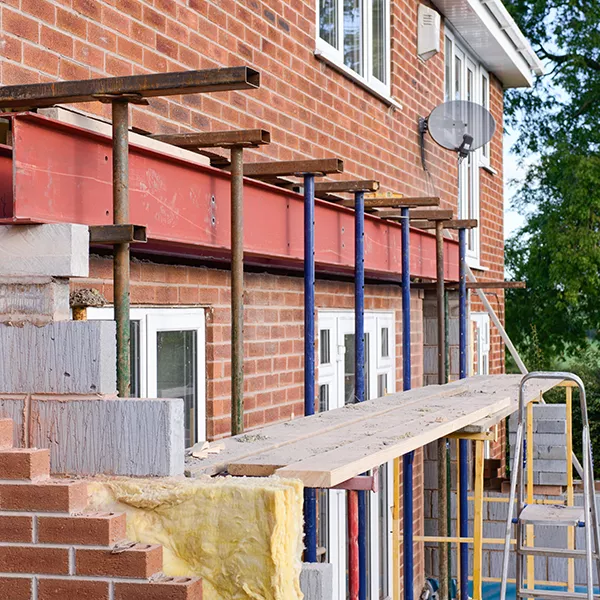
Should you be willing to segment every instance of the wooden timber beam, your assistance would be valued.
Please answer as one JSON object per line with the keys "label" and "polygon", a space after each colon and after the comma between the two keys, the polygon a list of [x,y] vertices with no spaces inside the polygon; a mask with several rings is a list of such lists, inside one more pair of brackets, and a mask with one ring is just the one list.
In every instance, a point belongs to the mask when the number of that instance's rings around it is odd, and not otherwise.
{"label": "wooden timber beam", "polygon": [[120,97],[132,102],[149,97],[259,88],[260,82],[260,72],[247,67],[227,68],[187,71],[70,81],[6,86],[0,87],[0,108],[38,108],[52,106],[56,104],[100,101],[109,102]]}
{"label": "wooden timber beam", "polygon": [[261,145],[270,143],[270,132],[262,129],[253,129],[249,130],[238,130],[173,134],[155,134],[148,137],[166,143],[183,148],[209,148],[228,147],[232,146],[239,147],[255,147]]}
{"label": "wooden timber beam", "polygon": [[[376,208],[408,208],[424,206],[439,206],[440,201],[439,197],[405,197],[399,194],[370,194],[365,196],[365,209]],[[343,206],[350,207],[354,207],[354,199],[346,199],[338,203]]]}
{"label": "wooden timber beam", "polygon": [[336,158],[329,159],[320,159],[289,161],[277,161],[248,163],[244,165],[244,175],[258,179],[262,179],[283,176],[301,176],[305,174],[323,175],[333,173],[339,173],[343,172],[344,165],[343,160]]}
{"label": "wooden timber beam", "polygon": [[[466,285],[467,289],[526,289],[526,282],[520,281],[499,281],[481,282],[467,282]],[[436,282],[416,282],[411,284],[411,288],[427,290],[432,290],[436,289]],[[448,289],[458,289],[458,283],[446,283],[445,286]]]}
{"label": "wooden timber beam", "polygon": [[[442,209],[438,210],[418,210],[420,209],[413,210],[411,209],[409,213],[409,220],[421,220],[444,221],[452,220],[453,215],[452,210],[446,210]],[[382,210],[373,214],[382,218],[391,219],[400,219],[403,213],[399,210]]]}
{"label": "wooden timber beam", "polygon": [[[469,229],[476,228],[479,222],[475,219],[454,219],[442,222],[442,227],[445,229]],[[412,226],[421,229],[435,229],[436,226],[434,221],[425,220],[423,221],[418,221],[411,223]]]}
{"label": "wooden timber beam", "polygon": [[344,192],[348,193],[361,192],[370,192],[377,191],[380,186],[379,182],[374,180],[351,180],[347,181],[337,181],[315,182],[315,194],[324,193],[339,193]]}

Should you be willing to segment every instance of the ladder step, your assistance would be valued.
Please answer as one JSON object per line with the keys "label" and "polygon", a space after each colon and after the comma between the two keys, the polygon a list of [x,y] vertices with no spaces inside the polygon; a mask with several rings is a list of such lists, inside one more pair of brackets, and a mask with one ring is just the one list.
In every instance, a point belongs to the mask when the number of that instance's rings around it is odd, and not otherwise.
{"label": "ladder step", "polygon": [[[587,600],[588,596],[586,592],[571,592],[555,590],[548,590],[536,589],[532,590],[525,588],[519,589],[519,596],[523,598],[554,598],[565,599],[569,598]],[[600,595],[595,594],[593,599],[599,599]]]}
{"label": "ladder step", "polygon": [[[586,558],[586,550],[576,550],[541,547],[532,547],[524,546],[519,548],[519,552],[525,555],[534,556],[550,556],[566,558]],[[598,559],[598,555],[596,553],[592,553],[593,559]]]}
{"label": "ladder step", "polygon": [[585,511],[583,507],[570,507],[559,505],[544,505],[532,504],[524,507],[519,515],[519,521],[523,523],[563,526],[577,526],[585,522]]}

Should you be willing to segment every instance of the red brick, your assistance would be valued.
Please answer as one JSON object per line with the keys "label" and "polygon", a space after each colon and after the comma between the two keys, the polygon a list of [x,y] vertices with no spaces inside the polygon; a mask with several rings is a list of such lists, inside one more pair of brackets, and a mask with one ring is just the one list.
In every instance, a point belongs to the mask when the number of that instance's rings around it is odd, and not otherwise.
{"label": "red brick", "polygon": [[14,546],[4,546],[0,548],[0,572],[9,573],[30,573],[34,569],[37,574],[44,574],[67,575],[69,572],[69,553],[68,549],[56,548],[44,548],[32,546],[28,547]]}
{"label": "red brick", "polygon": [[87,514],[65,517],[38,517],[38,541],[42,543],[80,545],[110,546],[126,538],[126,514],[107,514]]}
{"label": "red brick", "polygon": [[0,598],[8,600],[31,600],[32,596],[32,580],[28,578],[16,578],[0,577]]}
{"label": "red brick", "polygon": [[37,68],[40,72],[55,76],[58,74],[59,66],[59,57],[43,48],[39,48],[30,44],[26,44],[24,47],[23,61],[25,65]]}
{"label": "red brick", "polygon": [[50,468],[50,453],[48,449],[28,449],[14,448],[9,450],[0,451],[0,479],[38,479],[49,476]]}
{"label": "red brick", "polygon": [[59,8],[57,11],[57,27],[60,29],[80,38],[85,39],[87,34],[87,20],[79,14],[69,12]]}
{"label": "red brick", "polygon": [[29,516],[14,516],[0,516],[0,542],[12,543],[16,543],[20,542],[25,543],[32,543],[33,539],[33,518]]}
{"label": "red brick", "polygon": [[79,598],[82,600],[109,600],[109,586],[108,582],[61,579],[40,579],[38,582],[38,600],[63,600]]}
{"label": "red brick", "polygon": [[39,42],[39,24],[36,20],[15,12],[5,7],[2,12],[2,28],[5,33],[10,33],[19,37],[25,38],[34,42]]}
{"label": "red brick", "polygon": [[34,484],[0,484],[0,510],[6,510],[52,512],[74,512],[85,508],[88,500],[86,483],[75,481],[61,481],[57,480]]}
{"label": "red brick", "polygon": [[10,419],[0,419],[0,449],[13,448],[13,421]]}
{"label": "red brick", "polygon": [[70,36],[45,26],[42,26],[41,35],[41,45],[63,56],[67,56],[69,57],[73,55],[73,40]]}
{"label": "red brick", "polygon": [[96,21],[100,21],[101,9],[101,4],[96,0],[73,0],[73,10],[84,15],[91,18]]}
{"label": "red brick", "polygon": [[148,583],[115,583],[115,600],[202,600],[202,584],[201,580],[194,578],[169,578],[163,581]]}
{"label": "red brick", "polygon": [[120,553],[113,553],[109,550],[80,549],[76,551],[76,575],[134,578],[148,578],[162,570],[162,546],[139,544]]}

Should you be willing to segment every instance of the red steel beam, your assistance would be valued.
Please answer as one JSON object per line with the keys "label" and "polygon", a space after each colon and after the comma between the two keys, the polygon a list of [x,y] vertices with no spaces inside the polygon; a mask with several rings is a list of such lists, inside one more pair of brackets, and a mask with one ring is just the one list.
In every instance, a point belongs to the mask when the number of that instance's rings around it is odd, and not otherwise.
{"label": "red steel beam", "polygon": [[[32,113],[11,114],[13,125],[12,160],[6,147],[0,147],[0,218],[5,222],[68,222],[98,225],[112,224],[112,154],[110,137]],[[131,222],[147,227],[148,243],[139,251],[211,259],[228,259],[230,246],[230,175],[226,172],[131,143],[130,148],[130,172]],[[300,194],[247,178],[244,185],[245,219],[244,245],[249,264],[301,269],[303,257],[303,198]],[[352,210],[324,201],[316,200],[316,263],[319,270],[334,273],[352,273],[354,266],[354,215]],[[399,282],[401,231],[399,224],[365,215],[365,266],[368,277]],[[411,274],[417,277],[435,278],[435,236],[423,231],[411,230]],[[445,275],[447,280],[458,280],[458,244],[448,239],[445,250]]]}

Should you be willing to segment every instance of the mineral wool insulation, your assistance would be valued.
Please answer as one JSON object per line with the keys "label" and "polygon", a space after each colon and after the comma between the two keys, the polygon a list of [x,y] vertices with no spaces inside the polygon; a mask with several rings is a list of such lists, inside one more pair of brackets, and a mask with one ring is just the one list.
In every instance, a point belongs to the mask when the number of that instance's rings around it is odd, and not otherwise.
{"label": "mineral wool insulation", "polygon": [[171,576],[199,576],[204,579],[204,600],[301,600],[303,596],[299,586],[302,545],[302,485],[299,481],[274,478],[206,478],[199,479],[139,479],[121,478],[94,482],[90,486],[90,509],[127,513],[127,538],[144,543],[158,543],[164,546],[164,573]]}

